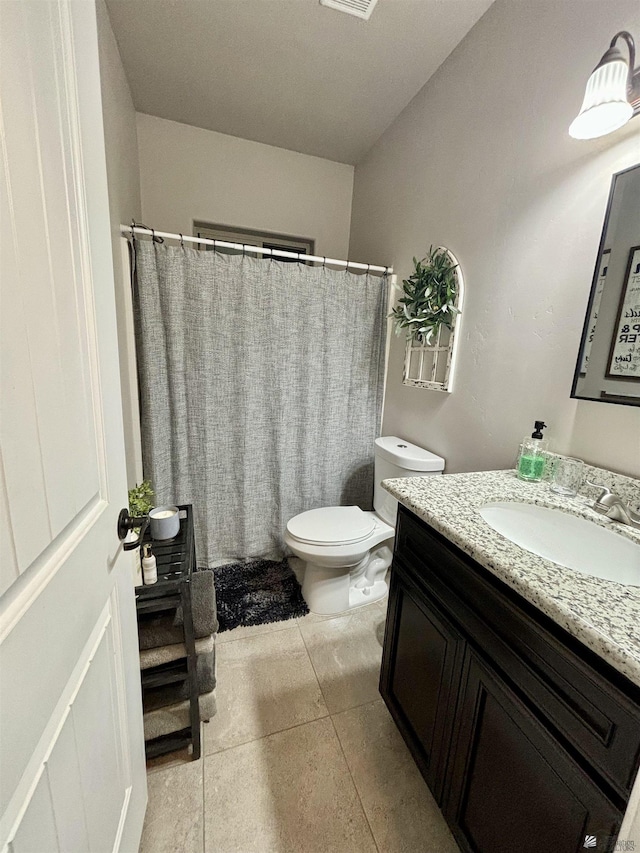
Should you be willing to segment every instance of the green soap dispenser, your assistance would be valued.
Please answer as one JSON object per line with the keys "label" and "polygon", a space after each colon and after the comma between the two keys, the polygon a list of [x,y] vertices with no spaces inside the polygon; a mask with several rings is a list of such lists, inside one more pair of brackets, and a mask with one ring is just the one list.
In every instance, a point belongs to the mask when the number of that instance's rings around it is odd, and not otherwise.
{"label": "green soap dispenser", "polygon": [[536,482],[541,480],[544,474],[547,460],[548,439],[543,437],[542,431],[547,425],[542,421],[535,421],[534,430],[531,437],[525,437],[521,445],[517,466],[517,475],[520,479],[531,482]]}

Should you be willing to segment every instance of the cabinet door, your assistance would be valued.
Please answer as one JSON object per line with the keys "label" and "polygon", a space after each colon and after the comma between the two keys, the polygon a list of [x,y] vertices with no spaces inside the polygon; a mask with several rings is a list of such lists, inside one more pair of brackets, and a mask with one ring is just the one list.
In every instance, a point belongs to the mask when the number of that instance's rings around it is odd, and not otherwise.
{"label": "cabinet door", "polygon": [[[465,660],[459,709],[454,736],[457,740],[451,763],[444,808],[445,814],[462,849],[476,853],[534,853],[551,850],[555,853],[576,853],[590,846],[599,851],[611,849],[620,824],[620,814],[582,769],[559,746],[525,704],[469,649]],[[585,843],[587,836],[593,836],[596,843]]]}
{"label": "cabinet door", "polygon": [[381,693],[431,790],[439,803],[441,797],[447,753],[453,724],[462,656],[463,638],[436,605],[426,601],[395,563],[392,576],[380,687]]}

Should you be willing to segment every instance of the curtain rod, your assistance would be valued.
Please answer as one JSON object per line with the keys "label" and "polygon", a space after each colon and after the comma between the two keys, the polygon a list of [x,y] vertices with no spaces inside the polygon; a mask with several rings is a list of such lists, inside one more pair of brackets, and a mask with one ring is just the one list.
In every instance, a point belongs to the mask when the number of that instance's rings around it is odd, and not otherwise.
{"label": "curtain rod", "polygon": [[234,249],[244,252],[255,252],[268,255],[308,261],[325,264],[340,265],[348,269],[357,269],[369,272],[377,272],[389,275],[393,273],[393,268],[353,262],[348,260],[341,260],[318,256],[307,255],[295,252],[289,252],[282,250],[271,249],[245,244],[241,244],[206,238],[199,238],[173,233],[158,231],[147,227],[121,225],[121,233],[125,236],[133,234],[142,234],[169,239],[174,239],[183,243],[187,242],[198,244],[204,244]]}

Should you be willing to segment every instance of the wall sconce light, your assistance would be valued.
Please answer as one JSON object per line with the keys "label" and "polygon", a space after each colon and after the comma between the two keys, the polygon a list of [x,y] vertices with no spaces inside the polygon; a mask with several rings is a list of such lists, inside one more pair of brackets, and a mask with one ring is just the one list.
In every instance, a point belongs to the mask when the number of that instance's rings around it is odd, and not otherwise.
{"label": "wall sconce light", "polygon": [[[579,113],[569,128],[569,134],[576,139],[590,139],[605,135],[616,130],[626,124],[632,116],[640,114],[640,68],[634,68],[635,58],[635,45],[632,36],[627,31],[621,31],[614,36],[608,49],[602,57],[589,78],[582,106]],[[628,62],[615,43],[621,38],[626,42],[629,52]]]}

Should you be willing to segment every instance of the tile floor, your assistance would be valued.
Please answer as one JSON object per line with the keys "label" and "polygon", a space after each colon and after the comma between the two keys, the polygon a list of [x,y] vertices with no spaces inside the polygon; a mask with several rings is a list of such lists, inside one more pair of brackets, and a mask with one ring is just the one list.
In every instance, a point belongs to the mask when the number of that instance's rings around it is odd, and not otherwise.
{"label": "tile floor", "polygon": [[308,616],[295,620],[223,633],[217,638],[217,714],[204,728],[203,759],[193,763],[180,754],[157,760],[148,772],[149,800],[140,853],[402,853],[460,853],[378,692],[386,602],[379,602],[340,617]]}

